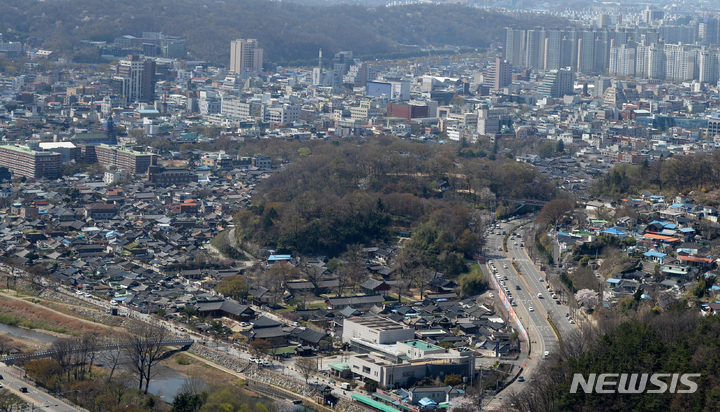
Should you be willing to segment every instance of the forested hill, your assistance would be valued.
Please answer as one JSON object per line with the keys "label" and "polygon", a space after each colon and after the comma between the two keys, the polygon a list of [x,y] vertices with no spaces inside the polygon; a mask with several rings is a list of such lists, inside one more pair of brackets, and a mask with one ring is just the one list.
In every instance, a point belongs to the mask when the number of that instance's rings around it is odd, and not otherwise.
{"label": "forested hill", "polygon": [[229,62],[230,41],[237,38],[257,38],[265,51],[267,61],[284,62],[316,58],[319,47],[330,53],[342,50],[353,50],[355,55],[386,54],[403,51],[398,45],[443,45],[483,47],[492,42],[501,41],[503,26],[528,27],[563,23],[559,20],[549,17],[521,20],[495,13],[463,6],[415,5],[384,8],[368,8],[347,5],[313,7],[290,3],[255,0],[202,1],[196,0],[72,0],[39,2],[35,0],[0,0],[0,30],[4,41],[23,40],[28,37],[39,37],[46,41],[44,47],[68,52],[82,40],[111,41],[117,36],[128,35],[140,36],[143,31],[160,31],[166,34],[186,37],[189,47],[197,57],[223,63]]}
{"label": "forested hill", "polygon": [[313,253],[337,256],[349,245],[357,243],[367,245],[390,240],[401,230],[412,231],[412,241],[404,248],[416,250],[426,266],[450,275],[460,273],[463,258],[472,258],[482,247],[480,214],[489,213],[496,198],[551,200],[556,193],[554,185],[532,167],[505,158],[498,160],[459,157],[451,145],[433,146],[386,137],[375,137],[361,140],[312,141],[298,151],[302,151],[301,157],[260,184],[254,197],[252,207],[235,215],[236,233],[239,240],[299,253]]}

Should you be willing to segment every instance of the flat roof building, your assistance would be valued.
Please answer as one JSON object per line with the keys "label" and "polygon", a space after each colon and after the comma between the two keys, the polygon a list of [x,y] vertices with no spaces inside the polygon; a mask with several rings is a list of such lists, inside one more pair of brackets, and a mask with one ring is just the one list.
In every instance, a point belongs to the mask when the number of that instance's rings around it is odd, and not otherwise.
{"label": "flat roof building", "polygon": [[26,147],[6,145],[0,145],[0,166],[5,167],[14,174],[31,178],[40,178],[44,177],[53,179],[59,177],[60,173],[61,154],[43,151],[34,150]]}
{"label": "flat roof building", "polygon": [[120,169],[125,169],[131,173],[138,174],[147,173],[150,166],[156,164],[155,154],[139,152],[117,146],[101,145],[96,146],[86,146],[86,157],[88,148],[94,148],[95,153],[98,162],[105,166],[114,166]]}

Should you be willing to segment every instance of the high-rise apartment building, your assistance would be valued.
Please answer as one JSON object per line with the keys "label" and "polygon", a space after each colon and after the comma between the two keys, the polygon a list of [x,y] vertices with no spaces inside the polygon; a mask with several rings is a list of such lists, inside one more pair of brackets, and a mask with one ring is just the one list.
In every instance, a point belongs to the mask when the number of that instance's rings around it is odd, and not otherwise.
{"label": "high-rise apartment building", "polygon": [[509,28],[505,28],[505,34],[506,32],[504,49],[505,59],[514,66],[522,66],[524,63],[524,44],[526,33],[524,30],[520,30]]}
{"label": "high-rise apartment building", "polygon": [[496,58],[492,65],[489,73],[485,80],[485,84],[493,90],[500,90],[512,82],[512,66],[509,61],[500,58]]}
{"label": "high-rise apartment building", "polygon": [[636,60],[636,48],[629,48],[627,44],[624,44],[619,47],[615,47],[611,48],[610,53],[609,74],[612,76],[631,77],[635,76]]}
{"label": "high-rise apartment building", "polygon": [[231,42],[230,72],[237,74],[242,74],[245,72],[261,72],[264,55],[263,49],[258,47],[258,41],[255,39],[238,39]]}
{"label": "high-rise apartment building", "polygon": [[542,83],[538,88],[538,92],[549,98],[558,98],[575,93],[574,92],[574,74],[572,70],[568,68],[568,69],[553,70],[548,73]]}
{"label": "high-rise apartment building", "polygon": [[126,59],[120,60],[118,64],[116,74],[113,78],[111,84],[111,89],[116,96],[120,96],[120,101],[125,105],[137,102],[152,103],[155,99],[155,72],[156,66],[154,60],[146,59],[142,58],[138,55],[131,55]]}

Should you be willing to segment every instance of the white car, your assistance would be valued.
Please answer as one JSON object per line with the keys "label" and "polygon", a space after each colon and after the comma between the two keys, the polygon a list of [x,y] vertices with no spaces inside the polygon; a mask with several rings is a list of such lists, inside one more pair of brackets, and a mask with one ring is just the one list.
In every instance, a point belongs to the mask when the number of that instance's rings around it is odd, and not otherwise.
{"label": "white car", "polygon": [[264,360],[260,362],[261,365],[265,367],[269,367],[271,366],[270,362],[269,362],[265,360]]}
{"label": "white car", "polygon": [[508,267],[505,263],[503,267],[505,268],[503,269],[508,269]]}
{"label": "white car", "polygon": [[537,294],[537,295],[539,299],[542,299],[543,297],[544,296],[540,293]]}
{"label": "white car", "polygon": [[534,308],[533,307],[529,307],[528,310],[530,312],[534,312]]}
{"label": "white car", "polygon": [[86,293],[85,292],[84,297],[89,298],[92,296],[90,293]]}

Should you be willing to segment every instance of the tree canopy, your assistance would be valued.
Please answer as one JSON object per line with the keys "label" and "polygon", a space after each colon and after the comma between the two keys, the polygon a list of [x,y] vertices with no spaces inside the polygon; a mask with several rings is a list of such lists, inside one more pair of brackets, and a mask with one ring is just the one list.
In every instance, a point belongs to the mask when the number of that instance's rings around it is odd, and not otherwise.
{"label": "tree canopy", "polygon": [[[493,42],[502,41],[503,26],[532,27],[538,24],[560,24],[563,20],[545,15],[541,17],[517,18],[476,8],[453,5],[411,5],[376,9],[357,5],[342,5],[315,7],[284,2],[271,2],[259,0],[233,0],[217,2],[201,2],[194,0],[161,0],[150,2],[138,0],[67,0],[60,3],[29,0],[0,0],[0,26],[6,40],[23,40],[29,36],[45,39],[44,48],[70,52],[84,40],[113,42],[114,38],[124,35],[141,36],[142,32],[154,31],[186,38],[188,48],[198,58],[225,63],[229,61],[231,40],[242,38],[256,38],[266,54],[266,60],[274,62],[291,62],[316,58],[318,49],[334,52],[352,49],[356,56],[399,53],[405,50],[398,44],[483,47]],[[79,62],[93,59],[87,52],[77,51]]]}

